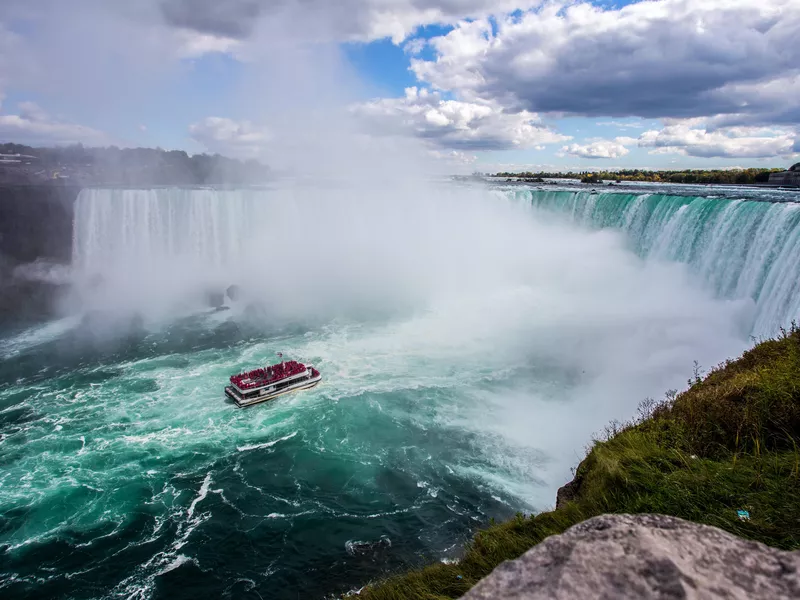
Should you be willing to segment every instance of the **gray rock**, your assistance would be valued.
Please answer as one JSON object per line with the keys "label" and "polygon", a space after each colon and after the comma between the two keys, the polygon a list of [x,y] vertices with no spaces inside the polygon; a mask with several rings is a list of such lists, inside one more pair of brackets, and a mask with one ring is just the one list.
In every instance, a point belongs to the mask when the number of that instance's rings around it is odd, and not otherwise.
{"label": "gray rock", "polygon": [[576,525],[560,535],[549,537],[516,560],[504,562],[465,595],[462,600],[639,599],[713,599],[720,598],[742,600],[792,598],[800,598],[800,552],[781,551],[756,542],[743,540],[716,528],[660,515],[603,515]]}
{"label": "gray rock", "polygon": [[232,284],[227,288],[226,293],[228,297],[233,301],[238,301],[241,297],[241,289],[237,284]]}
{"label": "gray rock", "polygon": [[557,490],[556,509],[563,508],[568,502],[572,501],[577,497],[580,486],[580,480],[576,478],[566,484]]}

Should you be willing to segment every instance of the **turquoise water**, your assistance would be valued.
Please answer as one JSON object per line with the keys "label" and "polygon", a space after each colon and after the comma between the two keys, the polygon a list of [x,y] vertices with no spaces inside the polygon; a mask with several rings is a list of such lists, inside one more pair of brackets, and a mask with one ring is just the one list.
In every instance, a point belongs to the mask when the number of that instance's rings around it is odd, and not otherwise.
{"label": "turquoise water", "polygon": [[[639,400],[685,384],[695,359],[707,367],[743,350],[751,333],[790,316],[798,296],[776,282],[789,259],[780,253],[798,238],[795,206],[658,197],[449,189],[398,199],[353,193],[299,194],[271,191],[165,190],[93,190],[82,193],[75,210],[74,293],[63,306],[63,317],[0,342],[0,590],[6,598],[316,598],[353,589],[394,569],[454,558],[474,530],[492,519],[547,508],[591,436],[611,419],[632,415]],[[225,401],[221,390],[229,374],[273,360],[278,353],[316,365],[325,377],[320,388],[240,411]],[[240,284],[242,298],[225,298],[224,311],[207,307],[205,292]],[[761,249],[762,228],[785,240]]]}

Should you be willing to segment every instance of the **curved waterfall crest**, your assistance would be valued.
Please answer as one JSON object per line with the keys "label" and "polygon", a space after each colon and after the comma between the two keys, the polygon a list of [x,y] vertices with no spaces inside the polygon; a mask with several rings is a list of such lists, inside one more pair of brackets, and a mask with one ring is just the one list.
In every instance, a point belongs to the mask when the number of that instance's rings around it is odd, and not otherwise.
{"label": "curved waterfall crest", "polygon": [[624,232],[632,250],[644,258],[685,263],[718,297],[734,299],[751,298],[757,307],[752,335],[770,335],[800,316],[800,204],[791,202],[782,203],[703,197],[648,194],[600,193],[561,191],[518,190],[506,192],[515,200],[529,203],[534,209],[557,213],[583,226],[594,229],[612,228]]}
{"label": "curved waterfall crest", "polygon": [[[588,229],[615,229],[624,233],[631,250],[645,259],[684,263],[719,299],[752,299],[755,309],[752,335],[770,335],[800,316],[800,204],[646,193],[595,193],[559,190],[507,189],[499,194],[540,214],[554,214]],[[80,195],[76,203],[72,263],[80,275],[125,270],[133,274],[144,265],[168,265],[172,272],[214,272],[242,262],[248,265],[274,248],[295,245],[303,239],[325,239],[338,201],[324,202],[318,197],[312,201],[315,219],[303,221],[304,208],[289,192],[275,190],[168,189],[86,189]],[[353,224],[336,243],[360,235]],[[358,207],[350,207],[348,222],[361,218]],[[396,232],[396,244],[405,244],[402,232]],[[169,286],[169,277],[159,285]],[[399,199],[383,204],[396,205]]]}

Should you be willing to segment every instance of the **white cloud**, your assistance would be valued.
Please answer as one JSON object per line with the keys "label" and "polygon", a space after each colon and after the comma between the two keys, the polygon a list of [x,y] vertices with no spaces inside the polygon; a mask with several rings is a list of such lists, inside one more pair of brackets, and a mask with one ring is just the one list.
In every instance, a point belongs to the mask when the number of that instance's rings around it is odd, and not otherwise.
{"label": "white cloud", "polygon": [[[693,156],[758,156],[800,148],[795,129],[800,117],[800,13],[796,0],[651,0],[617,8],[570,0],[177,0],[110,2],[105,0],[0,0],[0,89],[35,92],[56,115],[79,106],[100,106],[108,115],[126,114],[137,124],[136,110],[159,95],[173,97],[197,56],[223,53],[248,62],[247,94],[239,94],[256,116],[284,115],[289,104],[300,130],[315,104],[333,105],[355,88],[336,77],[318,88],[289,85],[297,79],[312,81],[331,72],[314,61],[295,61],[280,52],[290,42],[392,39],[403,46],[422,89],[413,97],[379,99],[358,106],[379,133],[405,133],[427,141],[426,147],[466,152],[564,145],[575,156],[623,157],[632,145],[631,141],[587,140],[575,143],[544,124],[559,115],[589,115],[601,124],[636,127],[626,119],[683,119],[680,132],[677,120],[646,134],[641,143],[650,151],[684,153]],[[213,151],[251,155],[264,145],[266,133],[250,121],[205,120],[192,125],[191,137]],[[99,137],[103,134],[21,108],[12,126],[13,115],[5,115],[5,131],[57,129],[59,137]],[[436,23],[456,26],[451,32],[428,41],[419,37],[418,27]],[[307,89],[342,92],[336,101]],[[279,84],[264,64],[285,70]],[[199,114],[226,114],[225,107],[210,108]],[[433,48],[435,60],[422,60],[422,51]],[[750,128],[748,135],[737,135],[731,127]],[[26,28],[12,31],[12,24],[25,22]],[[703,116],[702,125],[685,120]],[[753,129],[774,126],[774,133]],[[274,133],[282,124],[269,122]],[[300,21],[304,27],[286,27]]]}
{"label": "white cloud", "polygon": [[209,151],[240,158],[258,157],[263,153],[264,145],[269,139],[269,135],[263,128],[259,128],[249,121],[236,121],[230,118],[216,117],[208,117],[189,126],[189,132],[191,137]]}
{"label": "white cloud", "polygon": [[111,143],[110,138],[104,133],[95,129],[78,124],[60,121],[52,118],[33,102],[21,102],[18,106],[20,114],[0,114],[0,139],[11,140],[16,142],[34,145],[56,145],[78,143],[90,145],[101,145]]}
{"label": "white cloud", "polygon": [[411,55],[416,55],[420,53],[425,48],[427,44],[427,40],[420,38],[414,38],[407,40],[403,47],[404,53]]}
{"label": "white cloud", "polygon": [[800,63],[800,11],[796,0],[653,0],[610,9],[584,2],[550,2],[538,11],[499,19],[496,25],[485,19],[462,23],[452,31],[428,42],[437,52],[435,60],[412,60],[412,68],[420,81],[454,93],[467,100],[494,100],[509,108],[588,116],[660,118],[775,111],[797,106],[796,95],[776,84],[769,98],[760,97],[760,91],[780,79],[797,75]]}
{"label": "white cloud", "polygon": [[178,48],[177,53],[180,58],[198,58],[204,55],[216,53],[235,55],[242,45],[240,41],[232,38],[200,33],[189,30],[181,30],[175,33],[178,41]]}
{"label": "white cloud", "polygon": [[35,103],[30,101],[23,101],[18,104],[19,114],[20,118],[26,120],[31,121],[42,122],[46,121],[50,118],[45,111]]}
{"label": "white cloud", "polygon": [[545,144],[560,143],[571,139],[545,126],[536,114],[525,111],[507,112],[491,102],[478,102],[474,103],[443,99],[439,93],[413,87],[407,89],[404,98],[384,98],[354,106],[355,113],[368,119],[370,123],[386,133],[406,133],[429,141],[441,147],[465,150],[500,150],[537,147]]}
{"label": "white cloud", "polygon": [[614,140],[596,140],[586,144],[571,144],[562,148],[561,152],[580,158],[599,159],[608,159],[619,158],[628,154],[629,150],[622,143],[634,143],[637,141],[633,138],[618,138]]}
{"label": "white cloud", "polygon": [[725,129],[709,130],[698,120],[687,120],[670,123],[661,130],[650,130],[643,133],[639,140],[639,146],[652,148],[651,153],[662,154],[674,153],[688,156],[708,158],[765,158],[791,155],[798,136],[793,129],[764,127],[733,127]]}

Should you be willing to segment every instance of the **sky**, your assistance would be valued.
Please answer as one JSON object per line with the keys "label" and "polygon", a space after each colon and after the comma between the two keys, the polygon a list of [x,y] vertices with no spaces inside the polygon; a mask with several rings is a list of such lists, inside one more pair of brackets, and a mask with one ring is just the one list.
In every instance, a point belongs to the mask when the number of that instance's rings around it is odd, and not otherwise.
{"label": "sky", "polygon": [[[81,143],[88,145],[149,146],[259,159],[271,164],[292,153],[309,161],[340,154],[339,142],[352,133],[377,157],[389,147],[413,142],[413,150],[456,171],[541,170],[644,168],[786,167],[800,159],[800,0],[666,0],[607,2],[516,0],[123,0],[1,0],[0,5],[0,140],[39,145]],[[316,155],[295,142],[325,139]]]}

